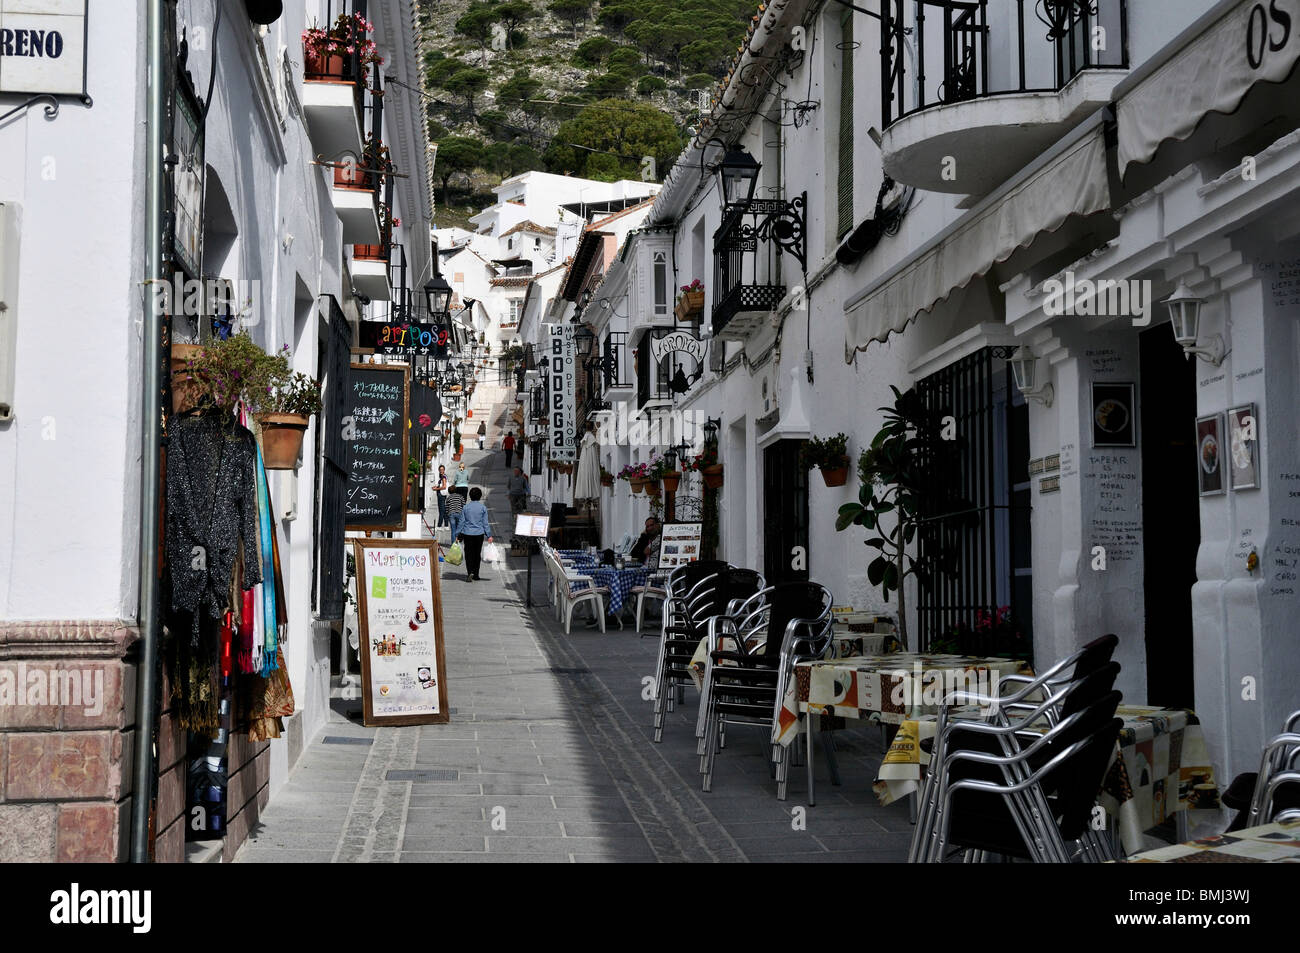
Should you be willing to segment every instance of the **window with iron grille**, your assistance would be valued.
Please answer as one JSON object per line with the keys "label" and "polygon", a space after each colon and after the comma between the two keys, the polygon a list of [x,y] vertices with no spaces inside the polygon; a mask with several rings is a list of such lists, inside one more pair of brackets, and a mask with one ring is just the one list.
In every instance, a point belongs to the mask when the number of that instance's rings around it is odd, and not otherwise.
{"label": "window with iron grille", "polygon": [[653,307],[655,316],[664,316],[668,314],[669,308],[667,257],[665,252],[654,252],[652,257],[653,295]]}
{"label": "window with iron grille", "polygon": [[1032,576],[1030,542],[1030,507],[1028,411],[1022,396],[1011,382],[1007,360],[1014,347],[989,347],[971,355],[918,382],[916,390],[931,420],[948,420],[956,441],[944,444],[942,431],[925,435],[916,547],[919,562],[944,567],[919,580],[917,607],[921,649],[963,624],[976,631],[979,614],[1007,606],[1027,645],[1032,645]]}

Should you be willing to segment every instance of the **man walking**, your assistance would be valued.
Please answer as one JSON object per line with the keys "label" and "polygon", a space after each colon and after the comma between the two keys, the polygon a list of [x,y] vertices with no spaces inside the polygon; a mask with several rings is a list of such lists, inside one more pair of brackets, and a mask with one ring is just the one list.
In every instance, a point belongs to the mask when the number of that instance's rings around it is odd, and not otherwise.
{"label": "man walking", "polygon": [[520,466],[516,465],[513,469],[513,473],[508,479],[507,487],[512,514],[522,512],[526,509],[530,489],[530,485]]}
{"label": "man walking", "polygon": [[513,452],[516,444],[514,436],[512,431],[508,431],[503,441],[503,449],[505,453],[505,465],[508,470],[512,465]]}

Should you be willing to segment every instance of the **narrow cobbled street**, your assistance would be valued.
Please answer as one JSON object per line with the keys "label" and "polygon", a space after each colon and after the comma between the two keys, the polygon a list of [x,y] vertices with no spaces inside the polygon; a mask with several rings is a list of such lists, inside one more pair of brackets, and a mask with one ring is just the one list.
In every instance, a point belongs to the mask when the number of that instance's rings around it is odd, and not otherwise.
{"label": "narrow cobbled street", "polygon": [[[645,683],[656,665],[657,624],[639,638],[631,621],[602,633],[577,618],[568,637],[550,609],[542,561],[533,557],[533,609],[524,606],[528,563],[522,556],[484,567],[482,584],[467,581],[463,567],[441,564],[451,718],[450,724],[371,729],[360,726],[360,700],[336,685],[330,723],[311,744],[236,858],[238,862],[460,862],[901,861],[912,832],[904,804],[880,808],[870,788],[882,751],[879,733],[864,724],[836,734],[842,785],[832,787],[823,758],[817,762],[817,804],[808,808],[803,768],[792,768],[788,801],[778,802],[758,731],[733,730],[717,760],[712,793],[701,793],[695,750],[696,692],[670,714],[662,743],[653,743],[653,707]],[[495,529],[507,537],[510,525],[503,454],[466,448],[471,486],[483,486]],[[487,446],[499,446],[500,426],[493,426]],[[499,424],[508,407],[498,404],[493,415]]]}

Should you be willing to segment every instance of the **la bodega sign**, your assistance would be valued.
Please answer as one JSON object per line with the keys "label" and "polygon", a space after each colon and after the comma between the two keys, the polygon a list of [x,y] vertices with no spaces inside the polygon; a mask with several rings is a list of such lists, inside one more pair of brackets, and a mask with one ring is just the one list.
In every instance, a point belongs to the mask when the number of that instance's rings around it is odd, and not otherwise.
{"label": "la bodega sign", "polygon": [[77,96],[84,99],[86,94],[87,0],[25,0],[25,3],[0,3],[0,93],[48,94]]}

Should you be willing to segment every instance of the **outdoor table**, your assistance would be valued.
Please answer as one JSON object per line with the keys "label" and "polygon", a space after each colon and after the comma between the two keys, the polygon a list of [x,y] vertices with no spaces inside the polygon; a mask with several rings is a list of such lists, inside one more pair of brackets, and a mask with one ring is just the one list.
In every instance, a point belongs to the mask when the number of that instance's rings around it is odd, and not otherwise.
{"label": "outdoor table", "polygon": [[994,693],[1001,675],[1030,673],[1025,661],[1001,658],[897,652],[893,653],[795,663],[794,674],[774,730],[774,742],[788,746],[796,737],[801,714],[808,712],[856,719],[871,718],[887,724],[901,725],[907,719],[938,713],[938,700],[956,689]]}
{"label": "outdoor table", "polygon": [[[843,658],[853,656],[869,655],[874,656],[886,654],[891,641],[896,645],[896,637],[890,633],[852,633],[839,636],[833,636],[828,651],[828,658]],[[701,640],[693,656],[689,667],[691,676],[698,690],[702,691],[704,674],[707,666],[708,655],[707,638]],[[720,640],[720,648],[725,651],[735,650],[734,641],[726,636]],[[758,635],[758,640],[765,639],[766,633]]]}
{"label": "outdoor table", "polygon": [[1300,820],[1282,823],[1273,823],[1151,850],[1131,856],[1120,862],[1135,863],[1300,863]]}
{"label": "outdoor table", "polygon": [[633,587],[645,584],[650,571],[644,566],[628,566],[621,570],[610,566],[594,566],[583,570],[583,574],[591,576],[597,585],[606,586],[610,590],[606,613],[616,616],[620,614],[627,596]]}
{"label": "outdoor table", "polygon": [[[1123,848],[1130,852],[1140,849],[1144,834],[1177,813],[1193,809],[1218,809],[1218,792],[1202,730],[1193,711],[1142,706],[1119,706],[1117,713],[1124,723],[1097,802],[1116,820]],[[929,759],[920,742],[934,737],[937,729],[937,715],[904,720],[884,758],[873,788],[881,804],[886,806],[917,790]],[[951,717],[975,719],[982,716],[976,705],[951,710]]]}

